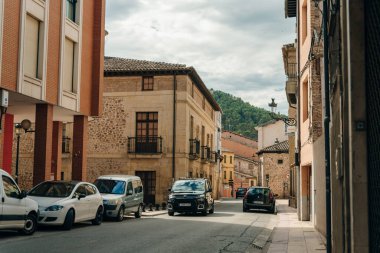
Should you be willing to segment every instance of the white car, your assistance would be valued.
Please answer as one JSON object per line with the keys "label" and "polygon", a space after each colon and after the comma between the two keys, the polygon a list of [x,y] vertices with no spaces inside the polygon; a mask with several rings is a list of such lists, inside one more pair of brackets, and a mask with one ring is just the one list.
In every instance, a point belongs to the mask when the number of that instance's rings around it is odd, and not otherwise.
{"label": "white car", "polygon": [[18,230],[22,233],[26,235],[30,235],[34,233],[36,229],[37,225],[38,213],[38,206],[37,202],[26,197],[26,192],[22,191],[22,193],[19,188],[15,182],[9,174],[0,168],[0,229],[13,229]]}
{"label": "white car", "polygon": [[38,202],[39,208],[39,216],[38,223],[44,225],[62,225],[64,229],[69,230],[74,223],[91,220],[93,225],[100,225],[103,218],[103,203],[102,198],[97,188],[91,183],[75,181],[45,181],[34,187],[28,194],[30,198]]}

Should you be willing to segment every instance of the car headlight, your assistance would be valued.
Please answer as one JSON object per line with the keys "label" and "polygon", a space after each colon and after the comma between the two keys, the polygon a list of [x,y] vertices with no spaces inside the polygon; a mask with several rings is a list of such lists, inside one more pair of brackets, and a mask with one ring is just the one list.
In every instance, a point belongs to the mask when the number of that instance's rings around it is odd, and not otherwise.
{"label": "car headlight", "polygon": [[50,206],[45,209],[45,211],[58,211],[62,209],[64,207],[60,205],[52,205],[54,206]]}
{"label": "car headlight", "polygon": [[196,197],[200,198],[205,198],[205,194],[201,194]]}

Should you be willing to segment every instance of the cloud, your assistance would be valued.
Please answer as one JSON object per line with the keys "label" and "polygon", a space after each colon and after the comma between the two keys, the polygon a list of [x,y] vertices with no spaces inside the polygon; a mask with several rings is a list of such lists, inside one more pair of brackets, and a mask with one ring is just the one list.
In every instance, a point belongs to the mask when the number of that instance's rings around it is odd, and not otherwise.
{"label": "cloud", "polygon": [[284,19],[284,1],[274,0],[259,1],[255,0],[130,0],[109,0],[107,4],[106,27],[110,34],[106,37],[106,55],[183,64],[194,66],[207,86],[211,88],[218,89],[240,97],[254,105],[267,108],[267,103],[274,95],[282,113],[286,112],[287,103],[284,90],[285,80],[281,50],[282,45],[293,42],[295,38],[295,19]]}

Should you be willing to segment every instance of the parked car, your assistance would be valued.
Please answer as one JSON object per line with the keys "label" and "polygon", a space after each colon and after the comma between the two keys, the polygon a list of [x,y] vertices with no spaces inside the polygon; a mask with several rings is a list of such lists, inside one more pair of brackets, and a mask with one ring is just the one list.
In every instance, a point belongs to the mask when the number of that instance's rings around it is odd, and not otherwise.
{"label": "parked car", "polygon": [[21,191],[16,183],[8,173],[0,168],[0,200],[1,198],[0,207],[0,229],[6,229],[17,230],[26,235],[30,235],[34,233],[36,229],[37,225],[38,213],[38,203],[31,199],[26,197],[26,191]]}
{"label": "parked car", "polygon": [[244,197],[247,191],[247,188],[237,188],[236,193],[236,199],[239,197]]}
{"label": "parked car", "polygon": [[275,211],[275,198],[273,193],[270,188],[266,187],[250,187],[244,197],[243,202],[243,212],[246,212],[251,209],[265,209],[272,213],[276,212]]}
{"label": "parked car", "polygon": [[212,197],[212,190],[211,185],[208,179],[197,178],[195,179],[183,179],[175,181],[171,189],[169,189],[170,193],[168,199],[168,215],[173,216],[175,212],[184,213],[197,213],[199,212],[206,216],[209,212],[211,215],[214,211],[214,201]]}
{"label": "parked car", "polygon": [[97,188],[91,183],[76,181],[45,181],[34,187],[28,194],[28,196],[37,202],[39,206],[40,215],[38,219],[38,223],[44,225],[62,225],[64,229],[69,230],[75,222],[90,221],[95,225],[99,225],[102,223],[103,213],[103,203],[102,198]]}
{"label": "parked car", "polygon": [[122,221],[125,214],[134,213],[136,218],[140,218],[142,214],[142,208],[144,196],[143,187],[140,177],[136,176],[124,175],[107,175],[103,176],[100,176],[94,183],[99,190],[102,196],[105,210],[104,214],[105,216],[114,218],[118,221]]}

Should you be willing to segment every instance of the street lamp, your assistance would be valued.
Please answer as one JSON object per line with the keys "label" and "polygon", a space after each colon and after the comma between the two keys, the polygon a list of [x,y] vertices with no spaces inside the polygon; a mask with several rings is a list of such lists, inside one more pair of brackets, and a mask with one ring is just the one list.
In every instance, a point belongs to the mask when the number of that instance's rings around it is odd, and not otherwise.
{"label": "street lamp", "polygon": [[20,136],[22,132],[22,127],[19,123],[15,125],[15,133],[17,137],[16,154],[16,163],[15,180],[17,184],[18,182],[18,176],[19,160],[19,150]]}
{"label": "street lamp", "polygon": [[278,120],[282,120],[286,125],[291,126],[296,126],[297,122],[298,121],[294,118],[282,117],[276,114],[277,103],[275,103],[274,98],[270,98],[272,99],[272,102],[267,105],[270,107],[271,107],[271,111],[270,115],[273,119]]}
{"label": "street lamp", "polygon": [[22,133],[22,129],[23,129],[25,133],[30,132],[35,132],[34,130],[30,129],[31,125],[31,121],[27,119],[24,119],[21,123],[17,123],[15,126],[15,133],[17,137],[16,154],[16,167],[15,174],[16,178],[15,179],[16,183],[18,183],[19,165],[19,151],[20,137]]}

